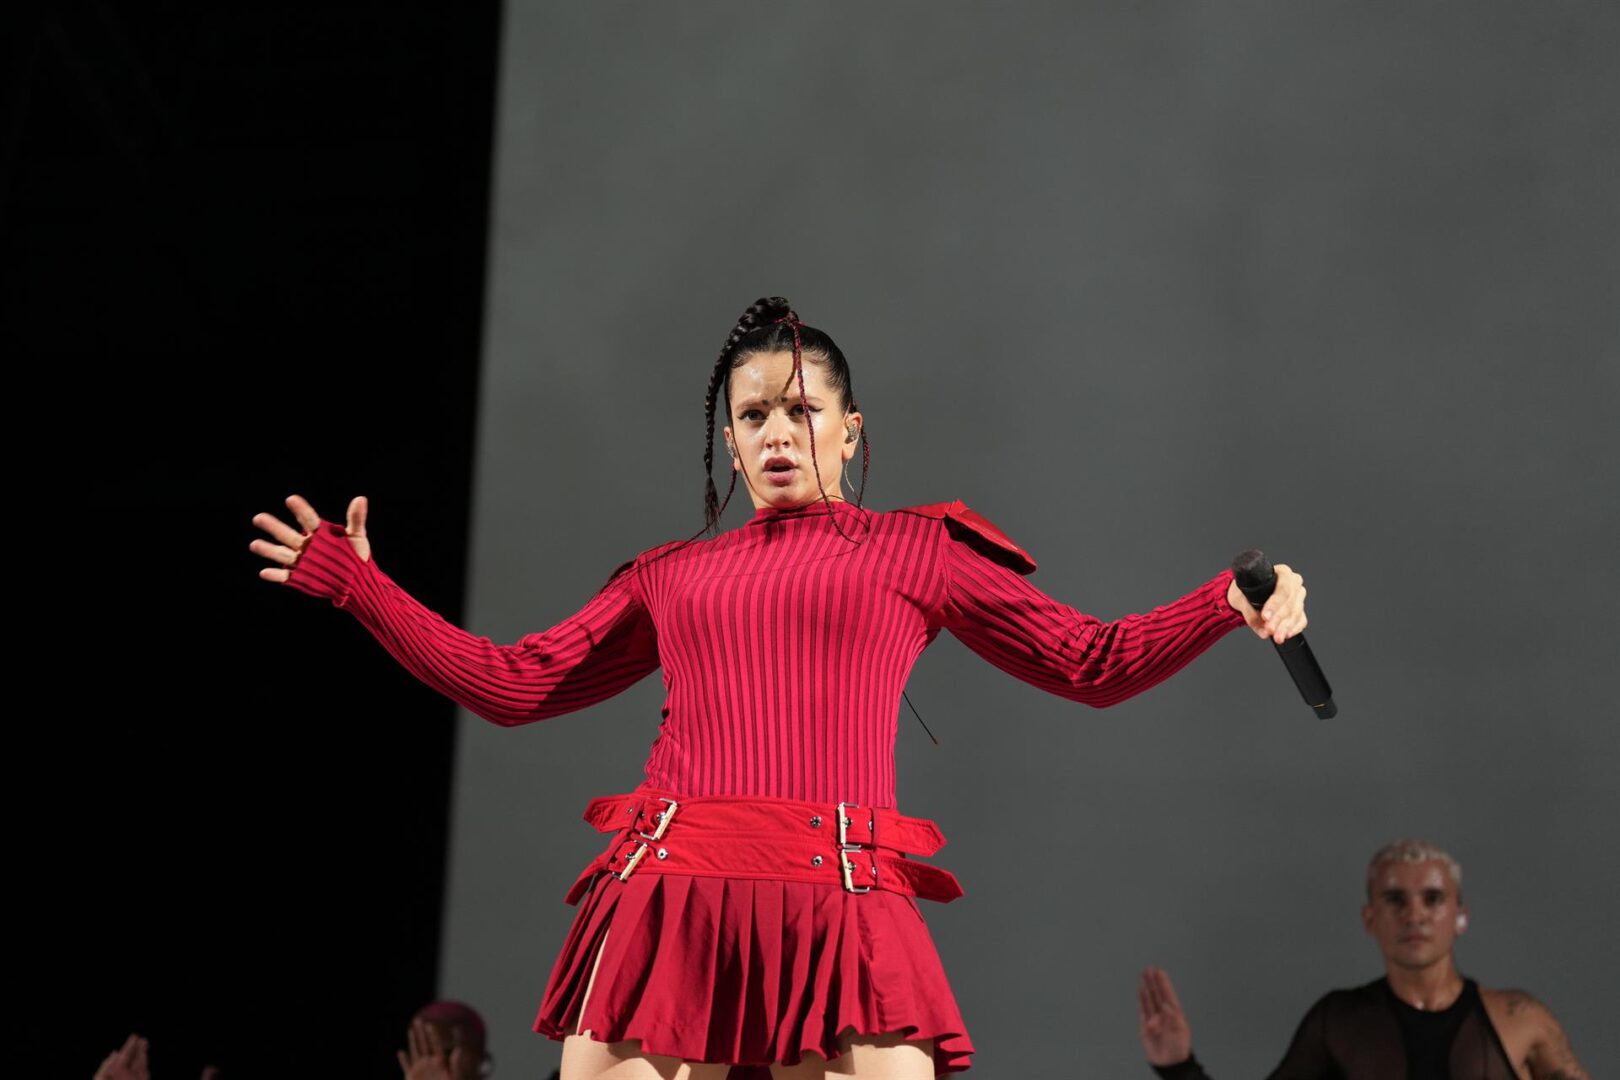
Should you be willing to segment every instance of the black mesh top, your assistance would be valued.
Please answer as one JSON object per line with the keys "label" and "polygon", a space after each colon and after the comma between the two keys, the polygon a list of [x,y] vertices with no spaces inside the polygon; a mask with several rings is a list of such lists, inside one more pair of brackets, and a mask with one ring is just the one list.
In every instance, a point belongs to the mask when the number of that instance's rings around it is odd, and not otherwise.
{"label": "black mesh top", "polygon": [[[1397,998],[1384,978],[1354,989],[1332,991],[1316,1002],[1301,1022],[1283,1060],[1270,1075],[1270,1080],[1485,1080],[1515,1080],[1516,1075],[1505,1050],[1487,1014],[1476,983],[1468,979],[1455,1003],[1443,1011],[1428,1012],[1411,1007]],[[1177,1065],[1154,1069],[1164,1080],[1210,1080],[1195,1057]]]}

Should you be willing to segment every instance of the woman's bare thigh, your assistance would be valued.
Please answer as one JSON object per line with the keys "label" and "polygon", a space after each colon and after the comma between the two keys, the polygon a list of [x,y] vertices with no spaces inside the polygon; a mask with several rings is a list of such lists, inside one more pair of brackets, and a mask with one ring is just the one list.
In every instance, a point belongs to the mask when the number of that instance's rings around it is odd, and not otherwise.
{"label": "woman's bare thigh", "polygon": [[599,1042],[584,1035],[574,1035],[564,1038],[561,1073],[562,1080],[724,1080],[730,1067],[724,1064],[695,1064],[672,1057],[642,1054],[639,1042],[634,1040],[611,1043]]}
{"label": "woman's bare thigh", "polygon": [[772,1066],[773,1080],[823,1080],[827,1078],[855,1077],[859,1080],[934,1080],[933,1040],[908,1041],[898,1034],[867,1036],[846,1036],[839,1038],[842,1054],[830,1061],[809,1053],[796,1066]]}
{"label": "woman's bare thigh", "polygon": [[[829,1080],[847,1078],[858,1080],[934,1080],[932,1041],[907,1041],[895,1034],[841,1039],[842,1053],[830,1062],[810,1053],[797,1066],[772,1066],[773,1080]],[[641,1053],[639,1041],[602,1043],[580,1034],[564,1039],[561,1080],[724,1080],[730,1067],[723,1064],[697,1064],[671,1057]]]}

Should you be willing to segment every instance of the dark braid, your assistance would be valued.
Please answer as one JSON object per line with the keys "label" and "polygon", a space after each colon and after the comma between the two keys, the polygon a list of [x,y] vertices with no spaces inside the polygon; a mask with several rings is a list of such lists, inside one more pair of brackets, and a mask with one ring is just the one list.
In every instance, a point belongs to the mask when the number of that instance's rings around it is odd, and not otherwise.
{"label": "dark braid", "polygon": [[[718,497],[712,476],[716,409],[723,390],[729,403],[729,375],[738,357],[736,350],[742,340],[756,330],[773,325],[776,320],[791,311],[788,301],[780,296],[757,299],[738,320],[718,356],[706,393],[706,436],[704,458],[706,476],[704,532],[716,526],[724,507]],[[728,503],[736,481],[736,471],[733,467],[731,483],[726,499]]]}

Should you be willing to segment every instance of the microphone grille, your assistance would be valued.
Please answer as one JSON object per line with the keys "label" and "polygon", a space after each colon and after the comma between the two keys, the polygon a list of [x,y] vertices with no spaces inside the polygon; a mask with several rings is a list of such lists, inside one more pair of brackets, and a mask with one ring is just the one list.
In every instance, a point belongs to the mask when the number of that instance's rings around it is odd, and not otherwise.
{"label": "microphone grille", "polygon": [[1240,588],[1244,588],[1262,585],[1274,580],[1275,576],[1271,563],[1260,549],[1252,548],[1239,553],[1232,562],[1232,571]]}

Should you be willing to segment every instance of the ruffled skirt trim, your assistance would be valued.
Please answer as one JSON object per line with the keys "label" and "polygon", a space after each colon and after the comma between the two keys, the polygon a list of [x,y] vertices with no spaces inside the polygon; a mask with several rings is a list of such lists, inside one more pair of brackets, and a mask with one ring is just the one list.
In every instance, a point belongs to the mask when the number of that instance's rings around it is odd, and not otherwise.
{"label": "ruffled skirt trim", "polygon": [[748,1065],[797,1064],[808,1051],[830,1060],[840,1054],[839,1035],[899,1034],[909,1039],[933,1039],[936,1075],[968,1068],[972,1048],[932,939],[913,899],[881,889],[859,895],[820,883],[658,874],[632,875],[627,883],[604,873],[589,888],[547,985],[535,1029],[556,1040],[584,1029],[600,1041],[639,1040],[643,1052],[700,1062]]}

